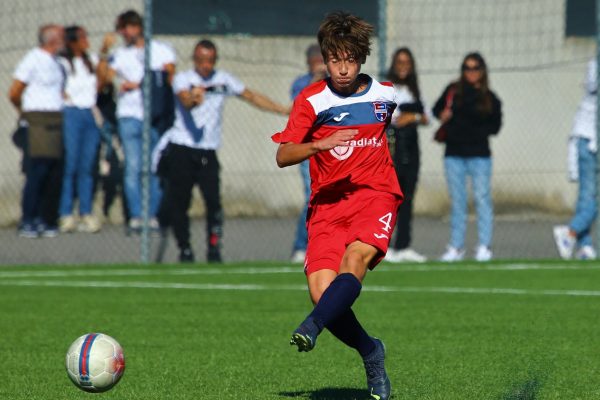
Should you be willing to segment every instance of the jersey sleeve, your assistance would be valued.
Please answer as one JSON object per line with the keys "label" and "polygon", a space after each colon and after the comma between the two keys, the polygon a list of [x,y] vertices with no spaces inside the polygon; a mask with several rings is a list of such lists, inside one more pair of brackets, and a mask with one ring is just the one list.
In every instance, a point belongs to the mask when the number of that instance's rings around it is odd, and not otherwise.
{"label": "jersey sleeve", "polygon": [[283,131],[279,132],[272,136],[272,140],[277,143],[285,143],[290,142],[298,144],[303,143],[306,136],[313,127],[316,120],[316,115],[312,106],[308,100],[301,94],[296,98],[286,127]]}
{"label": "jersey sleeve", "polygon": [[181,72],[175,75],[172,85],[174,94],[177,94],[185,90],[189,90],[190,88],[190,83],[187,78],[185,73]]}
{"label": "jersey sleeve", "polygon": [[227,87],[227,92],[232,94],[238,96],[242,94],[246,88],[244,84],[238,78],[234,76],[229,73],[225,73],[224,78],[225,76],[225,83]]}
{"label": "jersey sleeve", "polygon": [[20,63],[17,66],[14,73],[14,79],[15,79],[24,83],[29,84],[33,78],[35,67],[35,62],[34,58],[30,52],[28,55],[24,57]]}

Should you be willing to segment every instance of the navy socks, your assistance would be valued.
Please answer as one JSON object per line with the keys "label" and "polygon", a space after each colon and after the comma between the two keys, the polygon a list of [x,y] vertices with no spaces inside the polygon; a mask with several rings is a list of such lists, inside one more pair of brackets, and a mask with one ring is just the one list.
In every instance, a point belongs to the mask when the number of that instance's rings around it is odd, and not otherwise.
{"label": "navy socks", "polygon": [[309,315],[307,319],[312,319],[320,332],[331,323],[337,319],[347,311],[358,297],[362,288],[360,281],[352,273],[344,273],[338,275],[331,283],[329,287],[324,291],[319,301],[313,310]]}
{"label": "navy socks", "polygon": [[334,321],[327,325],[327,329],[338,339],[348,346],[357,350],[363,359],[364,358],[376,349],[375,343],[360,324],[352,310],[353,309],[348,309],[347,311]]}

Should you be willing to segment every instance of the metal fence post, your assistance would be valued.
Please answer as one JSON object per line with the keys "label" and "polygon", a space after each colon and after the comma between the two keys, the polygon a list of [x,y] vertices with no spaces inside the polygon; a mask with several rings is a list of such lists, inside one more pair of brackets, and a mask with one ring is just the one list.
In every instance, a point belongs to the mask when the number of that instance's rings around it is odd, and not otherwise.
{"label": "metal fence post", "polygon": [[149,239],[150,185],[150,154],[151,132],[151,95],[151,51],[152,29],[152,0],[144,0],[144,59],[143,100],[144,111],[143,126],[142,151],[142,205],[143,225],[141,234],[140,251],[140,256],[141,262],[145,264],[149,263],[149,258],[150,246]]}

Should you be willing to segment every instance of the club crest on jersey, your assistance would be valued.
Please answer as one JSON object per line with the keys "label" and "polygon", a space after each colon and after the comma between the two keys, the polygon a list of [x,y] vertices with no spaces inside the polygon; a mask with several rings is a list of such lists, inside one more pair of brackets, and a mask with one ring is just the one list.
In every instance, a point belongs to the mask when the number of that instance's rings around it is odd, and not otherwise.
{"label": "club crest on jersey", "polygon": [[350,157],[353,152],[353,147],[349,146],[336,146],[336,147],[330,150],[330,154],[335,158],[341,161],[342,161]]}
{"label": "club crest on jersey", "polygon": [[381,122],[385,122],[388,116],[388,111],[387,104],[384,102],[373,102],[374,110],[375,115],[377,120]]}

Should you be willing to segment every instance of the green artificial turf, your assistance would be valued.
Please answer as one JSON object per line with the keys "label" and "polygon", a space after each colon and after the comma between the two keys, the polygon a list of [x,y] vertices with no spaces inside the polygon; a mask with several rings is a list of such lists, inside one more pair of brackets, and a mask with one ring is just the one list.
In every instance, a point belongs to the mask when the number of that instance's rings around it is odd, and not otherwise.
{"label": "green artificial turf", "polygon": [[[290,333],[311,309],[301,267],[274,263],[226,264],[228,265],[156,266],[4,267],[0,269],[0,399],[338,399],[367,399],[364,371],[359,356],[325,332],[311,353],[298,353],[288,344]],[[353,308],[369,334],[382,338],[388,350],[386,363],[393,387],[393,399],[496,399],[501,400],[600,399],[600,263],[565,263],[549,262],[497,262],[486,265],[464,264],[382,265],[367,276],[362,293]],[[80,392],[69,380],[64,369],[65,352],[73,340],[87,332],[103,332],[116,338],[125,349],[126,369],[123,379],[114,389],[101,395]]]}

